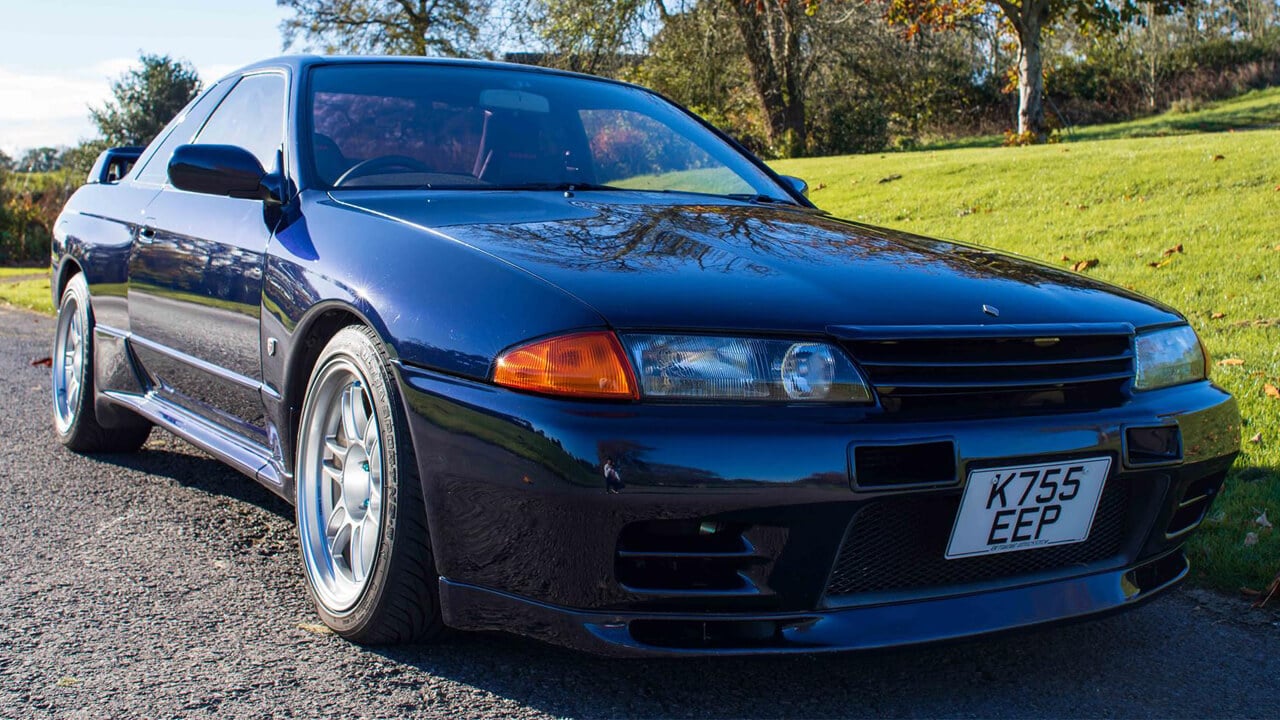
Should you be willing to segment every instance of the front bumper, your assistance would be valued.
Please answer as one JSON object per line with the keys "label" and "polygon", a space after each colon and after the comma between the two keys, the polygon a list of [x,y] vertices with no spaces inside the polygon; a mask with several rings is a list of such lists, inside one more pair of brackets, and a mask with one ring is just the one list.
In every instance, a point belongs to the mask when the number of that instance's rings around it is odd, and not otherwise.
{"label": "front bumper", "polygon": [[465,584],[440,580],[442,610],[448,624],[459,629],[515,631],[544,641],[602,655],[640,657],[718,654],[742,655],[833,652],[882,648],[951,640],[1097,616],[1141,604],[1184,579],[1190,568],[1180,549],[1135,567],[1049,583],[969,595],[841,610],[766,614],[682,613],[614,614],[571,610]]}
{"label": "front bumper", "polygon": [[[1187,572],[1180,542],[1201,521],[1239,448],[1239,415],[1231,396],[1207,382],[1136,395],[1121,407],[1076,414],[943,422],[895,421],[871,409],[618,404],[568,402],[526,395],[402,366],[400,380],[424,491],[446,623],[459,628],[508,630],[603,653],[790,652],[878,647],[968,636],[1105,612],[1139,602],[1180,579]],[[1109,485],[1125,486],[1127,513],[1111,547],[1087,559],[964,583],[902,584],[842,596],[829,591],[832,570],[858,511],[889,499],[957,499],[971,467],[1100,455],[1113,458]],[[728,571],[723,558],[676,559],[696,574],[742,579],[738,586],[692,587],[628,575],[622,539],[636,526],[669,519],[740,529],[745,549]],[[955,483],[896,491],[856,489],[851,479],[851,446],[947,438],[956,448]],[[1125,427],[1177,425],[1182,439],[1182,458],[1175,463],[1136,467],[1126,464]],[[1207,492],[1208,499],[1188,509],[1184,503]]]}

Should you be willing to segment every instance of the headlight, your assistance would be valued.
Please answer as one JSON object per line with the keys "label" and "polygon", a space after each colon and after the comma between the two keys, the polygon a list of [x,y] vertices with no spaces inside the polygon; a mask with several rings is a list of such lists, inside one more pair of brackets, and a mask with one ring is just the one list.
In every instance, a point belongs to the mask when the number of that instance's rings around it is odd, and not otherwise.
{"label": "headlight", "polygon": [[1205,355],[1196,333],[1188,326],[1184,326],[1138,334],[1135,344],[1136,364],[1135,390],[1151,390],[1205,379],[1207,375]]}
{"label": "headlight", "polygon": [[789,402],[871,402],[872,395],[865,381],[846,355],[836,347],[818,342],[684,335],[646,335],[623,335],[622,340],[633,363],[642,395],[646,397]]}

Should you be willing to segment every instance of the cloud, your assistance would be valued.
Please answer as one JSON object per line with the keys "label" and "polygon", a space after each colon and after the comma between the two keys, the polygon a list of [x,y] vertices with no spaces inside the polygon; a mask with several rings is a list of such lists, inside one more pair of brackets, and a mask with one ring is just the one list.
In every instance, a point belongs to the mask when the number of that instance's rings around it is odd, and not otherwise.
{"label": "cloud", "polygon": [[25,72],[10,66],[0,66],[0,148],[12,155],[25,148],[47,145],[69,145],[93,134],[93,126],[89,118],[89,106],[100,104],[111,95],[108,76],[89,71],[75,74],[48,74]]}
{"label": "cloud", "polygon": [[[89,115],[89,107],[101,105],[112,97],[110,83],[138,64],[138,59],[122,57],[101,60],[86,68],[63,73],[33,72],[14,66],[0,65],[0,149],[13,157],[32,147],[71,145],[98,135]],[[197,69],[201,80],[207,85],[239,67],[232,64],[212,64]]]}

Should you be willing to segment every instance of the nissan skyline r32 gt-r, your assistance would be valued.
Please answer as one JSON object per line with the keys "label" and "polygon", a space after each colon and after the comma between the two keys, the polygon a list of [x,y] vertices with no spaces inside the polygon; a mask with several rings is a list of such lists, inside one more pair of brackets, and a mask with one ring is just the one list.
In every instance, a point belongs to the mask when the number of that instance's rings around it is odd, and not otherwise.
{"label": "nissan skyline r32 gt-r", "polygon": [[1204,346],[1180,314],[1150,299],[1057,269],[985,249],[846,222],[813,207],[801,180],[779,176],[725,135],[649,90],[617,82],[520,66],[421,59],[290,57],[249,66],[211,85],[145,149],[112,150],[62,212],[53,241],[53,291],[59,306],[53,369],[55,427],[62,442],[77,452],[135,451],[157,425],[194,443],[295,504],[304,575],[320,617],[340,635],[368,644],[433,639],[444,627],[507,630],[590,651],[614,655],[803,652],[868,648],[964,637],[1132,607],[1181,580],[1189,569],[1181,546],[1209,509],[1239,448],[1239,415],[1232,397],[1210,382]]}

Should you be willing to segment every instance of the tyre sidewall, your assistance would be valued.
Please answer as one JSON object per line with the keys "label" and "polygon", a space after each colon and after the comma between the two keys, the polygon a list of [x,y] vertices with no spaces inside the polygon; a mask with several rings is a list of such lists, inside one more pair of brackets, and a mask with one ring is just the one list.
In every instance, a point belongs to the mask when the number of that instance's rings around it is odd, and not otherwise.
{"label": "tyre sidewall", "polygon": [[[309,381],[302,414],[303,422],[310,416],[314,385],[323,368],[335,359],[345,359],[356,367],[367,383],[379,428],[383,467],[383,509],[379,533],[379,546],[373,569],[359,598],[352,607],[340,613],[332,612],[320,599],[303,556],[304,571],[307,575],[308,590],[323,621],[341,635],[359,637],[376,621],[385,599],[389,575],[397,554],[396,529],[403,500],[402,471],[410,461],[402,444],[407,438],[407,430],[400,416],[398,392],[388,364],[381,350],[362,328],[349,327],[339,332],[322,351]],[[300,423],[296,445],[295,469],[302,467],[305,429]],[[302,528],[301,505],[295,497],[298,526]],[[300,537],[300,543],[306,543],[306,538]]]}
{"label": "tyre sidewall", "polygon": [[[94,355],[93,351],[94,333],[93,319],[87,286],[82,274],[77,274],[69,280],[61,298],[58,312],[53,351],[55,358],[58,351],[58,336],[61,332],[61,321],[68,308],[69,302],[74,300],[76,306],[74,312],[78,314],[83,334],[80,347],[81,361],[80,395],[74,408],[70,408],[72,416],[70,421],[64,429],[58,419],[56,384],[53,380],[52,373],[57,371],[56,364],[51,362],[51,393],[54,430],[60,442],[68,446],[75,446],[92,429],[96,430],[96,418],[94,414]],[[91,429],[85,425],[95,425]]]}

